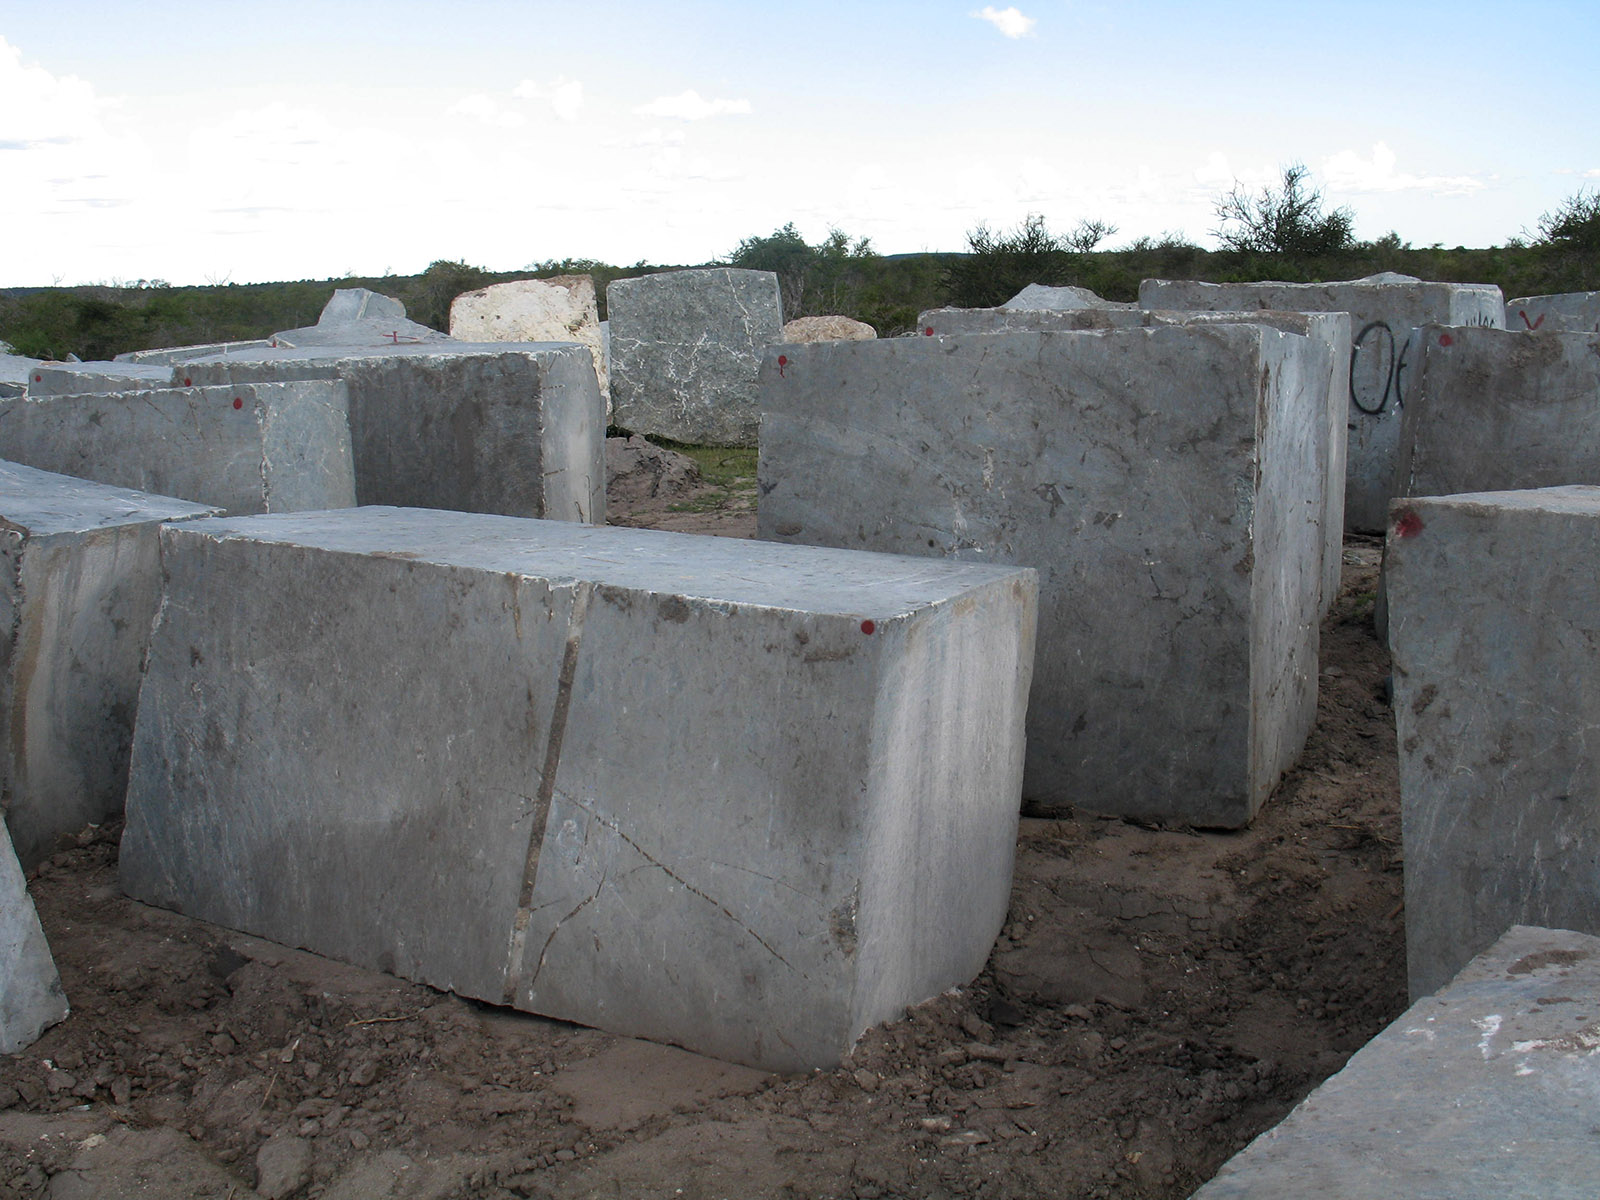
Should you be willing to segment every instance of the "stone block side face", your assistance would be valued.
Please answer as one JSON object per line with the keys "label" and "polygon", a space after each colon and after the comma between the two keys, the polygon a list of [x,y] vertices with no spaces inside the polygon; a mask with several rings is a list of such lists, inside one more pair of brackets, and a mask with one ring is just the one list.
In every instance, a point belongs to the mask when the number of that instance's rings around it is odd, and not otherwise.
{"label": "stone block side face", "polygon": [[783,322],[777,277],[770,272],[719,268],[665,273],[611,282],[607,289],[612,397],[615,423],[633,432],[657,434],[692,443],[754,445],[759,424],[757,376],[765,347],[780,341]]}
{"label": "stone block side face", "polygon": [[1575,332],[1600,333],[1600,291],[1591,291],[1516,298],[1506,301],[1505,328],[1515,331]]}
{"label": "stone block side face", "polygon": [[15,1054],[29,1047],[45,1029],[68,1016],[68,1006],[56,968],[4,824],[0,822],[0,1054]]}
{"label": "stone block side face", "polygon": [[1386,566],[1400,761],[1409,982],[1414,999],[1435,990],[1514,922],[1600,931],[1600,892],[1593,866],[1600,840],[1600,751],[1585,734],[1600,725],[1600,588],[1596,572],[1574,566],[1600,561],[1600,488],[1582,487],[1397,501]]}
{"label": "stone block side face", "polygon": [[310,382],[279,385],[273,390],[277,401],[262,410],[262,476],[265,489],[264,512],[294,512],[354,506],[356,502],[353,457],[348,414],[349,398],[345,383]]}
{"label": "stone block side face", "polygon": [[544,464],[543,518],[601,524],[605,522],[605,455],[606,405],[584,354],[564,351],[541,358],[541,460]]}
{"label": "stone block side face", "polygon": [[1026,794],[1099,811],[1220,826],[1238,826],[1250,819],[1250,640],[1260,327],[1130,329],[1109,334],[1030,334],[904,339],[791,347],[781,370],[772,351],[763,367],[760,535],[768,539],[1035,567],[1040,573],[1038,652],[1029,707]]}
{"label": "stone block side face", "polygon": [[1191,308],[1217,310],[1266,309],[1309,312],[1344,311],[1352,317],[1352,352],[1345,392],[1349,396],[1346,488],[1344,515],[1346,529],[1370,533],[1385,529],[1401,441],[1401,416],[1410,363],[1407,347],[1415,328],[1431,322],[1504,327],[1504,301],[1498,286],[1423,282],[1397,277],[1388,281],[1353,281],[1318,284],[1256,283],[1224,284],[1146,279],[1140,285],[1140,305],[1151,308]]}
{"label": "stone block side face", "polygon": [[346,504],[352,490],[347,434],[344,445],[330,443],[277,455],[277,465],[268,454],[268,424],[288,418],[278,408],[307,418],[304,429],[284,428],[276,443],[283,448],[300,437],[338,437],[343,398],[327,381],[313,384],[252,384],[0,401],[0,455],[31,467],[218,507],[234,514],[267,512],[274,485],[284,484],[283,497],[317,510]]}
{"label": "stone block side face", "polygon": [[1409,393],[1395,490],[1398,495],[1438,495],[1548,487],[1579,483],[1600,484],[1600,335],[1541,331],[1521,334],[1494,329],[1429,325],[1420,333],[1417,371]]}
{"label": "stone block side face", "polygon": [[337,554],[247,539],[208,537],[202,522],[162,530],[167,589],[152,641],[134,743],[120,877],[130,895],[189,915],[497,1003],[503,999],[507,946],[531,842],[544,827],[539,780],[549,737],[572,593],[517,577],[413,564],[402,557]]}
{"label": "stone block side face", "polygon": [[27,377],[27,393],[35,398],[68,395],[122,392],[148,388],[153,389],[172,387],[172,367],[161,364],[125,364],[113,362],[94,363],[41,364],[33,369]]}
{"label": "stone block side face", "polygon": [[160,587],[156,524],[152,522],[32,539],[12,550],[16,575],[10,600],[13,633],[7,661],[4,762],[9,824],[19,861],[28,869],[54,851],[60,838],[122,812],[142,661]]}
{"label": "stone block side face", "polygon": [[893,642],[875,716],[871,793],[881,798],[867,831],[864,856],[875,868],[862,887],[856,918],[859,966],[850,1041],[869,1026],[901,1016],[909,997],[930,997],[979,975],[1008,911],[1025,750],[1023,729],[1033,671],[1038,578],[1033,573],[939,606],[925,620],[885,622],[877,632]]}
{"label": "stone block side face", "polygon": [[1254,514],[1250,645],[1251,710],[1250,817],[1254,814],[1298,757],[1315,718],[1326,547],[1322,524],[1325,508],[1328,427],[1326,386],[1332,349],[1326,343],[1276,331],[1264,337],[1258,390],[1256,503]]}

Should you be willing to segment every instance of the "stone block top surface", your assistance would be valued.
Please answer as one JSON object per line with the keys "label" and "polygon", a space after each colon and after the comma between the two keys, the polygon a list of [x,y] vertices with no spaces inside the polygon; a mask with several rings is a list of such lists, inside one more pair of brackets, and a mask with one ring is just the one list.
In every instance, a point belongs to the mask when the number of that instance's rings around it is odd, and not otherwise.
{"label": "stone block top surface", "polygon": [[1424,517],[1429,510],[1450,510],[1472,515],[1491,515],[1496,512],[1528,512],[1575,516],[1600,516],[1600,485],[1565,485],[1544,488],[1401,498],[1392,502],[1395,519],[1393,536],[1402,540],[1415,535],[1407,516]]}
{"label": "stone block top surface", "polygon": [[437,342],[370,345],[348,345],[340,344],[266,347],[233,353],[209,355],[187,360],[185,365],[201,368],[243,367],[247,370],[258,367],[270,368],[273,364],[299,364],[332,372],[343,362],[355,360],[379,360],[399,358],[435,358],[486,357],[509,353],[539,355],[565,351],[572,344],[561,342],[467,342],[443,340]]}
{"label": "stone block top surface", "polygon": [[1013,309],[1058,311],[1091,309],[1112,310],[1136,308],[1134,303],[1107,300],[1090,289],[1074,286],[1052,286],[1032,283],[1006,302],[1003,307]]}
{"label": "stone block top surface", "polygon": [[[904,614],[1006,577],[1035,575],[1031,569],[948,562],[889,554],[709,537],[669,532],[427,509],[372,506],[362,508],[239,518],[214,518],[184,526],[187,533],[217,539],[243,538],[333,552],[386,557],[560,581],[582,581],[697,600],[789,610],[884,617]],[[860,612],[865,587],[871,591],[872,612]]]}
{"label": "stone block top surface", "polygon": [[1281,1124],[1255,1140],[1194,1195],[1193,1200],[1269,1200],[1313,1196],[1328,1200],[1589,1200],[1600,1177],[1600,1140],[1594,1136],[1594,1114],[1600,1102],[1600,939],[1576,932],[1515,925],[1439,992],[1420,1000],[1300,1104]]}
{"label": "stone block top surface", "polygon": [[221,510],[165,496],[101,484],[0,459],[0,524],[18,528],[36,536],[155,521],[178,520],[218,514]]}
{"label": "stone block top surface", "polygon": [[127,391],[142,388],[164,388],[172,386],[173,372],[171,366],[155,363],[144,364],[108,361],[105,362],[41,363],[35,366],[27,378],[28,393],[45,396]]}

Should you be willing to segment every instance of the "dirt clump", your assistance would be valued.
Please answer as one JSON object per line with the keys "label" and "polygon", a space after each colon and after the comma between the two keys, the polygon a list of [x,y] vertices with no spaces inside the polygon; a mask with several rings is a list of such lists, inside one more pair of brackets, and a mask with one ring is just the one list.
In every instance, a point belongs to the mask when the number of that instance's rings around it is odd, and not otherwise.
{"label": "dirt clump", "polygon": [[[1386,656],[1369,625],[1379,545],[1350,540],[1342,596],[1324,627],[1319,721],[1303,756],[1249,830],[1230,834],[1146,827],[1084,813],[1022,821],[1009,919],[981,978],[869,1032],[840,1069],[784,1078],[572,1025],[494,1008],[148,907],[123,898],[116,885],[117,828],[93,830],[43,864],[31,886],[74,1012],[25,1053],[0,1060],[0,1197],[235,1197],[440,1200],[528,1197],[1095,1197],[1149,1200],[1184,1197],[1397,1015],[1405,1004],[1398,799],[1392,719],[1385,698]],[[747,521],[749,512],[725,506],[701,517]]]}

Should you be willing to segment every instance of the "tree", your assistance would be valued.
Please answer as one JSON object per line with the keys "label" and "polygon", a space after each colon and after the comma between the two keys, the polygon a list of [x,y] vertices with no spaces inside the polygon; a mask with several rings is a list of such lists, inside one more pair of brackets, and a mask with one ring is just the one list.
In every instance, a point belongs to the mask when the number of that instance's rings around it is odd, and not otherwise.
{"label": "tree", "polygon": [[878,258],[868,238],[853,239],[839,228],[830,229],[827,239],[814,246],[807,243],[791,221],[769,236],[745,238],[727,258],[727,264],[737,268],[772,271],[778,276],[785,319],[808,315],[836,314],[845,303],[855,271],[865,260]]}
{"label": "tree", "polygon": [[1117,226],[1098,220],[1081,220],[1068,235],[1056,235],[1047,228],[1043,215],[1031,214],[1011,233],[996,233],[983,222],[967,233],[968,253],[952,263],[946,272],[945,287],[950,303],[962,307],[990,307],[1002,304],[1031,283],[1059,285],[1071,282],[1071,276],[1082,264],[1081,256],[1092,250],[1099,242],[1117,231]]}
{"label": "tree", "polygon": [[1536,244],[1590,252],[1600,251],[1600,192],[1582,190],[1566,198],[1554,211],[1545,213],[1539,217]]}
{"label": "tree", "polygon": [[1219,227],[1212,231],[1226,251],[1306,257],[1316,257],[1350,249],[1354,244],[1353,227],[1354,215],[1347,206],[1324,213],[1322,192],[1309,185],[1310,172],[1303,164],[1295,163],[1283,168],[1280,188],[1266,186],[1255,196],[1236,181],[1234,188],[1215,203]]}

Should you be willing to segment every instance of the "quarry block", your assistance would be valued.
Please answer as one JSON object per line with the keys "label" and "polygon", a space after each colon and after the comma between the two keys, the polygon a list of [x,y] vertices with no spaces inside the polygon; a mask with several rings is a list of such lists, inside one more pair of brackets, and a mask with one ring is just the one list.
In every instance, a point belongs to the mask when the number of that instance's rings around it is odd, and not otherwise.
{"label": "quarry block", "polygon": [[257,339],[203,344],[128,352],[117,355],[113,361],[117,363],[148,364],[175,364],[195,358],[215,356],[268,348],[273,344],[268,339]]}
{"label": "quarry block", "polygon": [[32,369],[40,364],[39,360],[7,353],[5,343],[0,343],[0,398],[24,395],[27,389],[27,383]]}
{"label": "quarry block", "polygon": [[337,289],[325,306],[316,325],[274,333],[269,346],[287,348],[320,346],[376,347],[449,342],[447,334],[407,319],[404,305],[399,301],[367,289]]}
{"label": "quarry block", "polygon": [[357,503],[402,505],[587,522],[604,520],[604,408],[588,352],[578,345],[448,343],[428,345],[287,348],[195,360],[184,365],[182,373],[194,383],[235,386],[254,382],[308,380],[338,381],[347,391]]}
{"label": "quarry block", "polygon": [[1140,306],[1153,309],[1250,310],[1255,308],[1304,312],[1344,311],[1352,317],[1352,351],[1347,384],[1348,464],[1344,513],[1347,530],[1378,532],[1385,528],[1399,454],[1402,402],[1408,378],[1408,346],[1416,329],[1427,323],[1505,327],[1504,301],[1498,286],[1425,282],[1404,274],[1384,273],[1358,280],[1323,283],[1216,283],[1147,279],[1140,284]]}
{"label": "quarry block", "polygon": [[772,272],[713,268],[670,272],[613,281],[607,288],[612,396],[615,423],[633,433],[662,435],[686,443],[754,446],[760,421],[757,378],[765,346],[781,341],[783,324],[778,279]]}
{"label": "quarry block", "polygon": [[1600,846],[1600,748],[1592,734],[1600,725],[1600,575],[1600,487],[1572,487],[1396,500],[1386,565],[1403,825],[1408,976],[1413,999],[1436,989],[1512,924],[1538,924],[1600,934],[1600,882],[1592,867]]}
{"label": "quarry block", "polygon": [[1600,1082],[1594,1015],[1600,1003],[1600,939],[1578,932],[1518,925],[1509,930],[1436,993],[1418,1001],[1306,1098],[1281,1124],[1259,1136],[1195,1193],[1192,1200],[1269,1200],[1313,1196],[1326,1200],[1508,1200],[1583,1200],[1592,1195],[1600,1158],[1592,1117]]}
{"label": "quarry block", "polygon": [[160,590],[157,529],[160,522],[213,515],[216,510],[166,497],[111,487],[0,461],[0,611],[4,616],[0,648],[0,796],[16,855],[27,870],[58,848],[58,840],[122,811],[141,667]]}
{"label": "quarry block", "polygon": [[1600,333],[1530,332],[1432,326],[1423,327],[1404,413],[1395,491],[1399,496],[1516,490],[1574,484],[1600,484]]}
{"label": "quarry block", "polygon": [[587,275],[570,275],[513,281],[463,293],[452,302],[450,313],[450,337],[461,341],[498,343],[521,342],[577,342],[589,349],[602,396],[609,396],[609,379],[593,277]]}
{"label": "quarry block", "polygon": [[871,340],[877,337],[876,329],[869,324],[846,317],[834,315],[799,317],[785,323],[782,329],[781,340],[786,343],[803,343],[834,340]]}
{"label": "quarry block", "polygon": [[34,905],[3,822],[0,822],[0,1054],[16,1054],[31,1045],[45,1029],[68,1016],[68,1004]]}
{"label": "quarry block", "polygon": [[1090,289],[1074,286],[1053,286],[1034,283],[1027,286],[1005,303],[1004,308],[1051,311],[1135,309],[1137,304],[1107,300]]}
{"label": "quarry block", "polygon": [[126,391],[171,387],[173,374],[170,367],[157,364],[138,364],[111,362],[51,362],[37,364],[29,373],[26,380],[28,394],[36,398],[63,395]]}
{"label": "quarry block", "polygon": [[980,971],[1008,907],[1037,587],[1032,571],[423,509],[372,509],[174,524],[162,531],[166,588],[139,712],[120,872],[129,895],[207,920],[482,999],[780,1071],[835,1065],[865,1028]]}
{"label": "quarry block", "polygon": [[289,511],[352,506],[354,494],[346,389],[339,382],[327,381],[160,389],[0,400],[0,456],[35,468],[203,504],[234,514]]}
{"label": "quarry block", "polygon": [[1029,708],[1025,793],[1034,803],[1221,828],[1246,825],[1300,750],[1314,714],[1323,565],[1327,347],[1306,337],[1252,323],[910,338],[772,348],[763,369],[759,528],[762,538],[1033,567],[1040,572],[1039,650]]}
{"label": "quarry block", "polygon": [[1514,298],[1506,302],[1505,326],[1508,330],[1525,331],[1600,333],[1600,290]]}

